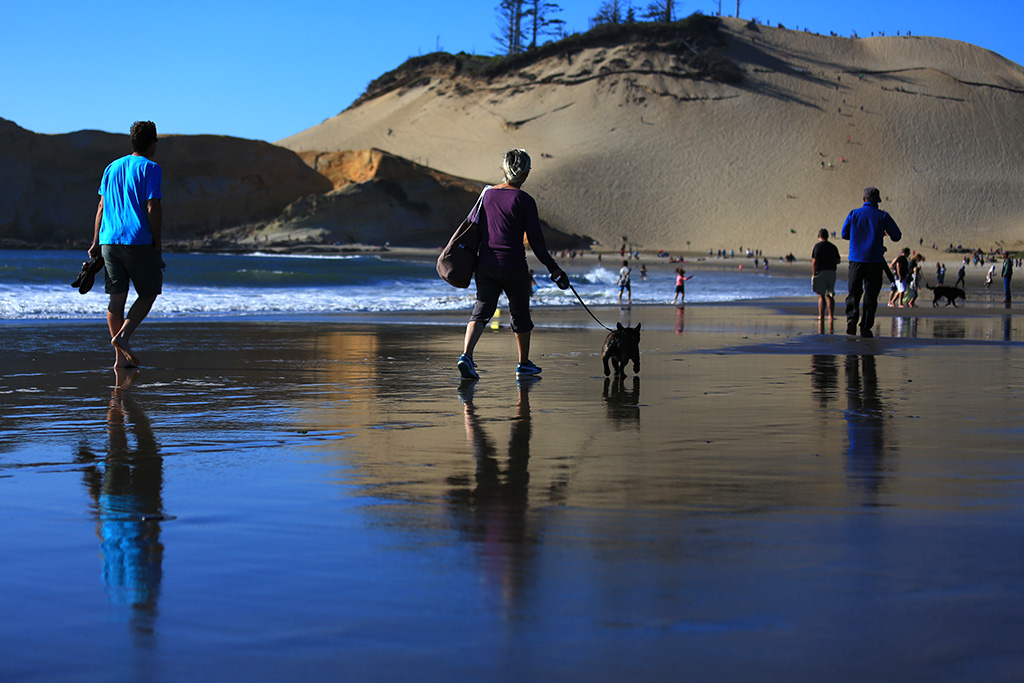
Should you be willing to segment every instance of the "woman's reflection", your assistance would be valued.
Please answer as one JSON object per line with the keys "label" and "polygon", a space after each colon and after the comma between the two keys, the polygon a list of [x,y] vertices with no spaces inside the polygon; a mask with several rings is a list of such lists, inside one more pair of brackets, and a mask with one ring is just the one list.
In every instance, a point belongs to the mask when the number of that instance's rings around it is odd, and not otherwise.
{"label": "woman's reflection", "polygon": [[519,379],[518,386],[518,399],[510,422],[507,459],[504,469],[499,461],[498,450],[484,428],[473,401],[474,382],[467,383],[459,392],[463,402],[467,438],[473,450],[476,467],[473,481],[448,479],[453,486],[448,495],[453,514],[460,529],[474,542],[481,559],[486,584],[499,591],[503,605],[510,607],[522,591],[535,540],[527,520],[531,426],[529,391],[540,379]]}
{"label": "woman's reflection", "polygon": [[147,417],[131,396],[129,388],[139,371],[128,374],[123,368],[118,370],[107,413],[107,454],[100,464],[95,456],[84,448],[78,458],[93,464],[86,471],[86,484],[95,507],[97,533],[101,540],[102,575],[110,600],[115,604],[132,606],[133,627],[145,633],[152,630],[161,584],[163,547],[160,541],[160,521],[165,518],[161,502],[162,464],[158,445]]}

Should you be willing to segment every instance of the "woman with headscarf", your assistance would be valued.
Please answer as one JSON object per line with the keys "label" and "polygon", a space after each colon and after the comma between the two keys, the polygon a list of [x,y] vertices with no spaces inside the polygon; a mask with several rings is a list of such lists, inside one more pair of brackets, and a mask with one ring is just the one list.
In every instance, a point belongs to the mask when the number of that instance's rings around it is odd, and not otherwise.
{"label": "woman with headscarf", "polygon": [[486,189],[477,221],[481,229],[481,243],[476,273],[477,297],[471,318],[467,326],[464,349],[457,364],[462,379],[479,379],[473,356],[475,346],[496,309],[499,296],[503,291],[508,299],[511,328],[516,337],[518,356],[517,377],[538,375],[542,370],[529,359],[531,331],[534,326],[530,314],[531,277],[526,258],[524,235],[535,255],[550,272],[552,280],[563,290],[569,286],[568,277],[547,251],[534,198],[520,189],[531,171],[531,159],[524,149],[515,149],[507,152],[503,159],[504,183]]}

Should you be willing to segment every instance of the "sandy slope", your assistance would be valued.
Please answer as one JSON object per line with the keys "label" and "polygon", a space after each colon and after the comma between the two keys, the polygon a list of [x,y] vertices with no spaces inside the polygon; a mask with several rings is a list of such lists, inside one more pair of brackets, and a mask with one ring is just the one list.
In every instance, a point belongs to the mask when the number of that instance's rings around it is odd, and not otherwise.
{"label": "sandy slope", "polygon": [[771,254],[808,252],[819,227],[838,230],[847,212],[859,205],[863,186],[877,185],[910,244],[1024,245],[1024,69],[990,51],[957,41],[913,36],[852,40],[760,26],[751,31],[743,21],[726,20],[723,30],[730,54],[745,70],[745,81],[736,87],[672,75],[671,56],[632,44],[547,59],[517,73],[484,83],[462,76],[394,90],[278,143],[298,151],[379,148],[458,176],[495,181],[502,151],[517,145],[534,155],[536,170],[527,187],[539,200],[543,216],[557,228],[590,235],[612,247],[625,234],[642,247],[691,250],[760,248]]}

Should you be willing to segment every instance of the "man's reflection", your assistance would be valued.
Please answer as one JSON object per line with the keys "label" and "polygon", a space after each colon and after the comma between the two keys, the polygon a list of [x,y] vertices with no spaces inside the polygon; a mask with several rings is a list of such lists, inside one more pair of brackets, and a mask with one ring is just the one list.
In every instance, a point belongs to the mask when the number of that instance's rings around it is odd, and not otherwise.
{"label": "man's reflection", "polygon": [[880,395],[875,358],[871,355],[857,356],[846,356],[845,365],[848,404],[845,412],[848,434],[848,443],[846,458],[848,480],[852,488],[863,493],[863,505],[875,505],[883,482],[887,459],[893,454],[888,452],[885,437],[885,409]]}
{"label": "man's reflection", "polygon": [[[152,632],[161,583],[163,546],[160,541],[160,522],[164,517],[161,500],[162,464],[158,445],[147,417],[131,396],[129,388],[139,372],[118,368],[107,414],[107,453],[101,464],[86,448],[80,452],[79,459],[94,464],[86,470],[85,479],[90,496],[94,502],[97,521],[97,533],[101,540],[102,575],[111,603],[132,607],[132,625],[140,632]],[[134,441],[129,436],[129,427]]]}
{"label": "man's reflection", "polygon": [[484,428],[473,401],[474,382],[468,383],[459,391],[464,403],[466,436],[473,450],[476,467],[473,481],[448,480],[454,486],[447,495],[459,528],[475,543],[483,564],[484,577],[488,585],[498,591],[505,606],[510,608],[522,592],[535,540],[532,536],[527,520],[531,426],[529,391],[540,378],[519,379],[517,404],[510,422],[507,459],[504,469],[499,461],[498,450]]}
{"label": "man's reflection", "polygon": [[811,355],[811,384],[812,394],[817,400],[819,408],[826,409],[838,393],[839,379],[839,373],[836,356],[832,355]]}

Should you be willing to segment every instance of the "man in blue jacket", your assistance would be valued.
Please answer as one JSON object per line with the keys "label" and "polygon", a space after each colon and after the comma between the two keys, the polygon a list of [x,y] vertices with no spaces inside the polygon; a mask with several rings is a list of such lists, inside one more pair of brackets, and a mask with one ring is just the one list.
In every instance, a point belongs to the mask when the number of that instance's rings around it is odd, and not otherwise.
{"label": "man in blue jacket", "polygon": [[[872,337],[878,296],[881,289],[885,262],[883,239],[887,234],[893,242],[898,242],[903,235],[890,215],[877,207],[881,200],[879,190],[873,186],[864,189],[863,206],[850,212],[844,223],[841,235],[843,239],[850,241],[849,256],[848,295],[846,301],[847,334],[857,334],[858,323],[862,337]],[[861,295],[865,296],[863,318],[860,314]]]}

